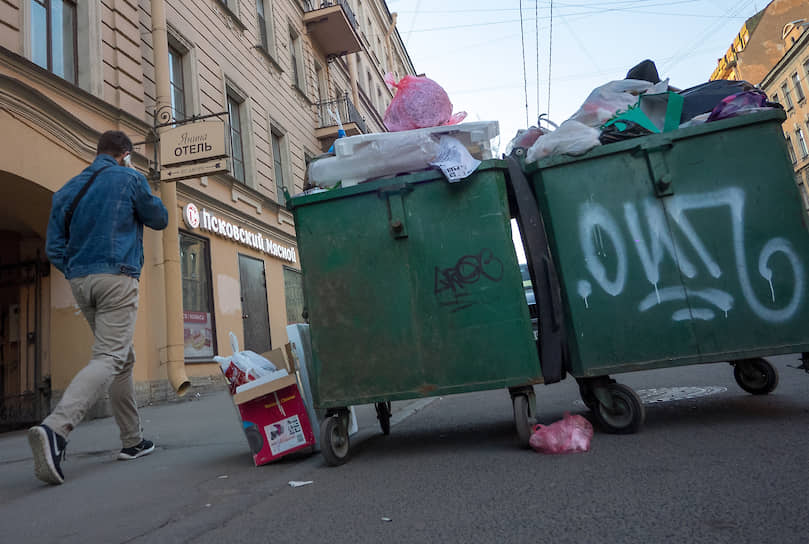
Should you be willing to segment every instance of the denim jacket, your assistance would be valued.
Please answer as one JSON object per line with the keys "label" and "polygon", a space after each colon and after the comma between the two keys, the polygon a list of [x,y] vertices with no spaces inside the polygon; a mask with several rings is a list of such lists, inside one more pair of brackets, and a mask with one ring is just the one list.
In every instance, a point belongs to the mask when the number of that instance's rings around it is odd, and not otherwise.
{"label": "denim jacket", "polygon": [[[102,154],[97,156],[93,163],[54,194],[47,232],[46,253],[52,264],[69,279],[95,274],[122,274],[135,278],[139,278],[143,262],[143,225],[159,231],[167,227],[168,217],[167,210],[159,198],[153,195],[145,177],[134,169],[119,166],[111,155]],[[66,211],[77,194],[95,172],[105,167],[75,208],[70,227],[70,238],[66,241],[64,224]]]}

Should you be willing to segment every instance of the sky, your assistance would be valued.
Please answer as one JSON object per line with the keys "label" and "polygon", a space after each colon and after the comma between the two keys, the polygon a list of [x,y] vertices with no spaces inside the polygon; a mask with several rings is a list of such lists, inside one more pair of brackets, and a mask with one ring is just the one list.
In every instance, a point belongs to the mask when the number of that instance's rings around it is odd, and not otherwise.
{"label": "sky", "polygon": [[[547,0],[440,0],[387,0],[390,11],[398,13],[398,29],[418,73],[423,73],[443,86],[457,111],[466,110],[469,121],[496,120],[500,122],[500,152],[518,130],[536,122],[537,116],[544,113],[557,124],[571,116],[593,89],[611,80],[623,79],[630,68],[647,57],[655,62],[662,78],[670,77],[670,84],[682,89],[708,81],[719,57],[726,52],[745,20],[767,5],[766,0],[576,0],[553,1]],[[523,33],[521,35],[520,10],[522,4]]]}

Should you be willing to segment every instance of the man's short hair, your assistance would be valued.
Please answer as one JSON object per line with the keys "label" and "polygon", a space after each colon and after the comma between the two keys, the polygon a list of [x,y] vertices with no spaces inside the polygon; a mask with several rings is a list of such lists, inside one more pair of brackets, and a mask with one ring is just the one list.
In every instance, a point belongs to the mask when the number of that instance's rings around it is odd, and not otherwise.
{"label": "man's short hair", "polygon": [[132,152],[133,148],[133,145],[129,137],[122,131],[106,131],[100,138],[97,147],[97,154],[108,154],[114,156],[119,156],[127,152]]}

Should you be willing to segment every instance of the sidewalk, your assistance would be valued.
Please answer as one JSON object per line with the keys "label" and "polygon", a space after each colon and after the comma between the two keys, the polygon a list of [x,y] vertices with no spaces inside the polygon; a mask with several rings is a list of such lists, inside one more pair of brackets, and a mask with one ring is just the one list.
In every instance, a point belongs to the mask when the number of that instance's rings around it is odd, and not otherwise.
{"label": "sidewalk", "polygon": [[[82,423],[70,437],[66,460],[62,465],[66,480],[62,486],[48,486],[35,478],[25,430],[0,435],[0,524],[4,541],[69,541],[120,542],[147,535],[150,529],[169,522],[175,524],[190,512],[228,503],[235,509],[248,491],[268,493],[323,466],[321,454],[302,453],[289,455],[274,463],[255,468],[234,406],[226,390],[197,397],[193,392],[188,400],[140,408],[144,435],[156,443],[156,451],[149,456],[132,461],[116,461],[120,445],[117,426],[111,417]],[[373,405],[356,407],[359,432],[351,438],[352,446],[380,432]],[[393,402],[392,426],[428,404],[432,399]],[[219,518],[211,512],[210,520]],[[219,515],[227,515],[220,507]]]}

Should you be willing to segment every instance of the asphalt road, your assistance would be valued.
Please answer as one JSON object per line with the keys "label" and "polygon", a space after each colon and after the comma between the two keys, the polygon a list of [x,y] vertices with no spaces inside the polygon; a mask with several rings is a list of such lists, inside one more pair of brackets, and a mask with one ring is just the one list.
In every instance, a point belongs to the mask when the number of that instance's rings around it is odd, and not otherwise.
{"label": "asphalt road", "polygon": [[[737,387],[728,364],[704,365],[615,376],[649,398],[673,393],[711,393],[706,396],[646,404],[646,425],[636,435],[620,436],[596,432],[589,453],[549,456],[518,447],[506,390],[444,397],[413,405],[399,415],[389,437],[371,426],[373,415],[364,411],[366,429],[355,439],[350,462],[338,468],[326,467],[320,456],[291,456],[277,463],[254,469],[246,460],[244,440],[235,424],[224,433],[207,427],[216,419],[191,403],[174,407],[189,423],[180,429],[154,420],[149,423],[162,445],[155,455],[128,464],[101,459],[110,452],[82,451],[78,436],[72,444],[79,453],[67,465],[69,484],[47,489],[16,469],[29,468],[22,458],[0,463],[0,540],[11,542],[191,542],[195,543],[250,542],[362,543],[391,542],[615,542],[806,543],[809,519],[806,508],[809,486],[809,375],[786,366],[798,364],[796,356],[773,359],[782,376],[778,390],[766,397],[753,397]],[[566,411],[586,414],[573,380],[550,386],[536,386],[540,422],[555,422]],[[148,408],[143,412],[152,419],[167,409]],[[314,481],[309,485],[291,489],[289,480]],[[113,423],[89,423],[86,434]]]}

